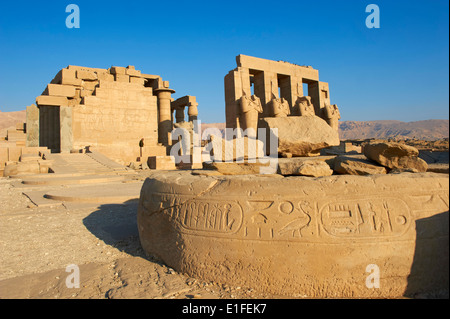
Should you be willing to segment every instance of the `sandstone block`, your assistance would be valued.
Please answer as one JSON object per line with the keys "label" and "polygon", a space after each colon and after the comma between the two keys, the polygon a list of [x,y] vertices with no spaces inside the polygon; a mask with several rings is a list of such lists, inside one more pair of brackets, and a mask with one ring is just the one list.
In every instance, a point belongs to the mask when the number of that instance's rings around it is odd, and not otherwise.
{"label": "sandstone block", "polygon": [[104,81],[108,81],[113,82],[114,80],[114,76],[113,74],[101,72],[102,73],[97,73],[97,77],[99,81],[103,80]]}
{"label": "sandstone block", "polygon": [[37,106],[33,104],[28,106],[27,105],[26,113],[27,111],[26,117],[27,115],[27,146],[32,147],[39,146],[39,110]]}
{"label": "sandstone block", "polygon": [[[314,179],[300,176],[279,178],[256,176],[194,176],[186,171],[174,171],[152,176],[144,182],[139,201],[137,222],[141,244],[146,253],[155,256],[177,271],[199,279],[233,286],[250,287],[260,292],[292,296],[300,292],[310,298],[393,298],[448,289],[448,249],[449,245],[448,212],[448,175],[432,173],[372,175],[368,176],[336,175]],[[369,274],[366,270],[369,264],[380,267],[380,287],[369,290],[365,283]]]}
{"label": "sandstone block", "polygon": [[262,118],[259,122],[259,128],[263,128],[270,129],[278,129],[278,154],[290,153],[294,156],[312,156],[317,155],[321,149],[332,146],[336,146],[340,144],[339,135],[337,131],[333,129],[322,119],[316,116],[289,116],[291,117],[273,118]]}
{"label": "sandstone block", "polygon": [[172,156],[150,156],[148,159],[147,163],[149,168],[151,169],[164,170],[176,170],[175,161],[174,157]]}
{"label": "sandstone block", "polygon": [[20,162],[6,165],[4,171],[3,175],[6,177],[18,175],[24,175],[39,174],[40,172],[40,167],[39,163],[37,161],[33,162],[29,162],[23,163]]}
{"label": "sandstone block", "polygon": [[0,167],[4,167],[5,164],[8,160],[8,148],[4,147],[0,147]]}
{"label": "sandstone block", "polygon": [[94,71],[82,70],[77,70],[76,73],[77,78],[80,79],[89,81],[93,81],[98,79],[97,73],[93,72]]}
{"label": "sandstone block", "polygon": [[59,96],[49,96],[41,95],[36,98],[36,103],[39,107],[39,105],[58,106],[68,106],[69,104],[68,98],[67,97]]}
{"label": "sandstone block", "polygon": [[120,73],[113,75],[115,76],[115,80],[116,82],[120,82],[129,83],[130,81],[130,76],[125,74],[118,74]]}
{"label": "sandstone block", "polygon": [[295,175],[307,176],[314,177],[329,176],[333,174],[333,171],[328,164],[324,161],[305,161],[299,166],[297,171]]}
{"label": "sandstone block", "polygon": [[314,161],[315,162],[325,162],[329,168],[333,168],[335,156],[318,156],[316,157],[310,157],[278,158],[277,160],[278,164],[277,173],[285,176],[290,175],[298,175],[299,168],[306,162]]}
{"label": "sandstone block", "polygon": [[12,161],[15,162],[19,161],[20,157],[22,154],[22,147],[12,146],[13,147],[8,147],[8,161]]}
{"label": "sandstone block", "polygon": [[245,137],[235,138],[231,140],[223,139],[219,137],[215,136],[211,136],[211,145],[214,158],[214,161],[219,162],[232,162],[248,160],[252,160],[256,161],[257,158],[262,158],[264,155],[264,145],[260,140],[252,138]]}
{"label": "sandstone block", "polygon": [[353,157],[347,156],[341,155],[343,156],[337,156],[335,160],[334,167],[334,171],[340,174],[361,175],[386,174],[387,172],[386,168],[382,166],[377,165],[373,162],[369,161],[362,157]]}
{"label": "sandstone block", "polygon": [[51,96],[70,97],[75,97],[76,91],[74,86],[70,85],[52,84],[48,84],[47,87],[47,91],[46,89],[47,94]]}
{"label": "sandstone block", "polygon": [[143,78],[138,77],[130,76],[130,83],[138,84],[143,86],[145,83],[145,79]]}
{"label": "sandstone block", "polygon": [[261,168],[270,166],[268,164],[254,163],[238,163],[216,162],[210,163],[203,163],[203,168],[208,170],[212,170],[224,175],[254,175],[261,174],[262,172]]}
{"label": "sandstone block", "polygon": [[110,69],[110,73],[115,75],[120,74],[125,75],[126,73],[126,68],[124,67],[111,67]]}
{"label": "sandstone block", "polygon": [[131,69],[127,68],[125,74],[130,76],[139,77],[141,76],[141,71],[133,69]]}
{"label": "sandstone block", "polygon": [[51,84],[59,84],[68,85],[81,86],[83,81],[80,79],[76,78],[76,70],[74,69],[62,69],[55,77],[51,82]]}
{"label": "sandstone block", "polygon": [[372,142],[364,145],[364,155],[368,158],[388,168],[393,169],[411,168],[416,169],[420,172],[426,172],[427,168],[427,164],[425,161],[418,157],[419,151],[414,147],[403,144],[392,142]]}

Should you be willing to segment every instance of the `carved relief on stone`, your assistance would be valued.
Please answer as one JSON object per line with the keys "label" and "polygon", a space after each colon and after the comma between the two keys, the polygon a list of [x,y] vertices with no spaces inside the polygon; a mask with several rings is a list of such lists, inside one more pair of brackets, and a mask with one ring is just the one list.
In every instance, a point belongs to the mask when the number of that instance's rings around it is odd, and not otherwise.
{"label": "carved relief on stone", "polygon": [[243,130],[250,128],[254,130],[255,134],[257,130],[259,113],[262,113],[263,111],[261,103],[260,98],[255,95],[253,95],[250,97],[244,94],[239,100],[239,119],[240,125]]}
{"label": "carved relief on stone", "polygon": [[324,119],[333,129],[338,130],[339,126],[338,122],[341,118],[340,113],[338,108],[335,104],[333,105],[325,105],[325,107],[323,111],[324,115]]}
{"label": "carved relief on stone", "polygon": [[299,96],[296,101],[294,107],[294,111],[295,115],[304,116],[314,116],[315,112],[314,107],[311,101],[311,97],[309,96]]}
{"label": "carved relief on stone", "polygon": [[272,117],[286,117],[291,114],[290,113],[290,109],[288,101],[284,98],[273,98],[269,103],[269,109]]}

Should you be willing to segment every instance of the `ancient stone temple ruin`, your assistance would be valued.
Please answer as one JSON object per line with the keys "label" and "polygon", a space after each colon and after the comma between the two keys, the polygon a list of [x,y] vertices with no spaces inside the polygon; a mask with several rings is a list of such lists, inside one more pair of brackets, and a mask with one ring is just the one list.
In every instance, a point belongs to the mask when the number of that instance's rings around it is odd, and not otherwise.
{"label": "ancient stone temple ruin", "polygon": [[329,83],[319,81],[319,71],[309,66],[301,66],[281,61],[274,61],[243,55],[236,56],[237,68],[229,72],[225,77],[226,126],[230,128],[240,128],[256,127],[257,118],[316,115],[327,121],[337,131],[337,121],[341,118],[336,105],[330,105]]}
{"label": "ancient stone temple ruin", "polygon": [[[212,140],[214,157],[213,163],[204,163],[204,170],[163,172],[146,180],[141,191],[138,212],[138,226],[141,244],[145,251],[176,270],[200,279],[240,287],[251,287],[263,292],[279,295],[334,298],[395,297],[448,290],[448,175],[427,173],[428,166],[419,156],[417,149],[397,143],[376,142],[364,144],[357,154],[323,155],[321,151],[340,145],[338,129],[339,108],[330,104],[329,84],[319,81],[318,71],[309,67],[239,55],[236,68],[225,75],[226,126],[234,132],[244,132]],[[268,136],[261,136],[260,128],[277,129],[276,171],[261,174],[262,163],[245,156],[238,162],[237,150],[246,148],[237,142],[261,141],[267,144]],[[368,283],[369,270],[379,268],[379,286],[375,288]],[[228,154],[223,142],[228,143],[232,161],[225,162],[220,154]]]}
{"label": "ancient stone temple ruin", "polygon": [[[123,164],[150,157],[163,158],[168,155],[168,148],[172,143],[170,135],[174,121],[174,111],[176,121],[181,122],[195,119],[198,114],[196,98],[192,96],[185,96],[175,101],[171,96],[175,91],[169,87],[169,82],[156,75],[145,74],[131,66],[125,67],[112,67],[108,69],[91,68],[75,66],[70,66],[60,70],[41,95],[36,98],[36,105],[27,106],[27,146],[45,146],[53,152],[64,153],[81,151],[87,148],[91,148]],[[185,118],[185,107],[187,107],[189,119]]]}

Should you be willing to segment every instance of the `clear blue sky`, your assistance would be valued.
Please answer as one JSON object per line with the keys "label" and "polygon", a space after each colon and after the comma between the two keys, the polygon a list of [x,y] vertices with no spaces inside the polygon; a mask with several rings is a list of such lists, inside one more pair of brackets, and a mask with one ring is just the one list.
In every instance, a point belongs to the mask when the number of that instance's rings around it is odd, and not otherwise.
{"label": "clear blue sky", "polygon": [[[175,98],[185,95],[195,95],[199,104],[200,119],[204,122],[225,122],[224,75],[236,67],[235,56],[242,54],[312,66],[319,70],[321,81],[329,82],[331,102],[340,106],[342,120],[394,120],[411,121],[449,118],[449,4],[447,0],[413,1],[394,0],[252,1],[139,1],[50,0],[44,1],[0,1],[0,110],[4,112],[22,110],[32,103],[58,71],[70,64],[102,68],[133,65],[144,73],[161,75],[176,91]],[[371,2],[380,7],[381,28],[367,29],[365,7]],[[66,29],[66,6],[73,3],[80,7],[80,29]]]}

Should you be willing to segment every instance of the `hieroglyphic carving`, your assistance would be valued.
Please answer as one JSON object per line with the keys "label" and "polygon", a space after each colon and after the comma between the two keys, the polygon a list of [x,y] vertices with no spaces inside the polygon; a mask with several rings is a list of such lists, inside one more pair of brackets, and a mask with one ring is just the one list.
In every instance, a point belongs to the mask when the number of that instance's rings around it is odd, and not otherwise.
{"label": "hieroglyphic carving", "polygon": [[[244,201],[218,200],[191,199],[182,200],[178,198],[176,203],[172,196],[167,194],[153,194],[151,201],[144,203],[148,210],[154,212],[166,212],[186,230],[215,236],[230,235],[234,238],[261,240],[312,240],[324,237],[319,233],[345,238],[397,237],[403,235],[412,223],[411,210],[404,200],[395,198],[344,199],[326,203],[320,200],[312,200],[299,198],[287,200],[282,199],[272,200],[248,200]],[[435,200],[440,200],[445,205],[440,196],[435,195]],[[433,200],[431,195],[428,200]]]}
{"label": "hieroglyphic carving", "polygon": [[408,229],[411,219],[408,205],[402,200],[394,198],[374,198],[365,200],[345,200],[324,204],[320,210],[322,225],[326,232],[332,236],[357,238],[360,237],[400,236]]}
{"label": "hieroglyphic carving", "polygon": [[222,233],[232,233],[238,230],[242,222],[242,210],[238,204],[234,202],[204,201],[195,200],[197,201],[189,201],[176,208],[176,209],[181,217],[181,225],[187,229],[201,231],[208,231]]}

